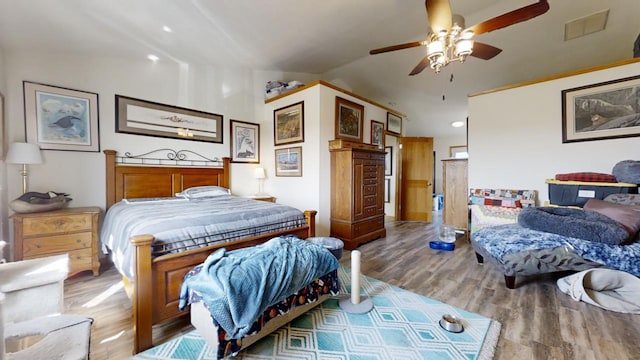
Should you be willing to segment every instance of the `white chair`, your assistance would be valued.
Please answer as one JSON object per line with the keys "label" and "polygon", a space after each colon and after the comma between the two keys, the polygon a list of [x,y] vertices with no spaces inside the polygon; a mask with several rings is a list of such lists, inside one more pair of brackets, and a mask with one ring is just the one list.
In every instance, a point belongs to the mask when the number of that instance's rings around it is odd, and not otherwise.
{"label": "white chair", "polygon": [[0,360],[27,359],[88,359],[92,319],[82,316],[62,313],[64,309],[63,295],[64,281],[68,273],[69,260],[67,254],[0,264],[0,340]]}

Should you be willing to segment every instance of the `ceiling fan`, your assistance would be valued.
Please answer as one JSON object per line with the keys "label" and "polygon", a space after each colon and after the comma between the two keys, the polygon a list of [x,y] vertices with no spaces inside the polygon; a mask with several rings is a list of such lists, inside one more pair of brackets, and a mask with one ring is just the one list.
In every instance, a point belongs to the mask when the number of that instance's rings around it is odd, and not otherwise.
{"label": "ceiling fan", "polygon": [[540,0],[533,4],[511,11],[467,28],[464,27],[464,18],[458,15],[452,15],[449,0],[425,0],[428,21],[431,27],[427,40],[396,45],[370,50],[371,55],[422,46],[426,46],[427,54],[417,66],[413,69],[409,75],[415,75],[421,72],[428,66],[432,68],[437,73],[445,66],[453,61],[464,62],[468,56],[488,60],[499,54],[502,50],[493,46],[478,42],[474,42],[473,37],[531,19],[543,14],[549,10],[548,0]]}

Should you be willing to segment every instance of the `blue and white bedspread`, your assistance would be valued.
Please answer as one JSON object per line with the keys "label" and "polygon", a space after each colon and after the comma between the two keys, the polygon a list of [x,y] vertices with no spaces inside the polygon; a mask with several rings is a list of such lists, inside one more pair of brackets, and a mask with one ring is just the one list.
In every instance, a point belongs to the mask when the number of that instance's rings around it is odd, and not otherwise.
{"label": "blue and white bedspread", "polygon": [[625,245],[611,245],[605,243],[585,240],[529,229],[516,224],[510,224],[484,228],[472,234],[472,243],[477,251],[485,251],[497,259],[500,259],[501,263],[510,270],[524,260],[517,258],[523,256],[530,257],[531,252],[546,253],[549,258],[554,255],[561,254],[557,257],[557,261],[567,261],[562,258],[562,252],[573,252],[582,258],[605,266],[612,269],[628,272],[636,276],[640,276],[640,241]]}
{"label": "blue and white bedspread", "polygon": [[305,241],[293,236],[284,236],[274,238],[261,245],[227,252],[224,248],[217,250],[208,257],[203,264],[197,266],[185,275],[181,290],[179,307],[183,309],[192,302],[203,301],[210,312],[213,319],[233,338],[238,338],[247,334],[251,329],[252,324],[269,305],[282,301],[299,289],[311,283],[314,279],[337,269],[339,262],[327,249],[320,245]]}
{"label": "blue and white bedspread", "polygon": [[104,251],[110,251],[115,267],[125,276],[130,279],[134,277],[132,257],[133,249],[129,239],[135,235],[150,234],[154,236],[153,248],[155,256],[178,251],[182,251],[226,241],[260,235],[280,230],[295,228],[305,224],[304,213],[293,207],[229,195],[220,195],[213,197],[169,201],[169,200],[127,202],[123,201],[113,205],[106,214],[100,237]]}

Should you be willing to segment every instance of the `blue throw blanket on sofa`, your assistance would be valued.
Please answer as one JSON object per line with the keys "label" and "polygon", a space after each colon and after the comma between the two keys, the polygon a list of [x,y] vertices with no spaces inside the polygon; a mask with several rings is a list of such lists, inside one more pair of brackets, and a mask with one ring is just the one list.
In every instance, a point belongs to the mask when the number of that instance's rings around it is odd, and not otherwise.
{"label": "blue throw blanket on sofa", "polygon": [[203,264],[197,266],[186,275],[181,290],[179,308],[184,309],[189,303],[202,300],[217,323],[233,338],[240,338],[249,332],[252,324],[267,306],[280,302],[299,289],[312,282],[316,278],[336,269],[339,264],[336,258],[324,247],[291,236],[275,237],[262,245],[227,252],[226,249],[220,249],[211,254]]}

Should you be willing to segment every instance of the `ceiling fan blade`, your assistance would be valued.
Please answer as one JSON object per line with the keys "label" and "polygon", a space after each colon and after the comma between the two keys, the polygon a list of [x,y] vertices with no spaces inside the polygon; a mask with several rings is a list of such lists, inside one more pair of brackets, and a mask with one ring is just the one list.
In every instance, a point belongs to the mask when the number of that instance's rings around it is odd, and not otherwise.
{"label": "ceiling fan blade", "polygon": [[494,57],[499,54],[503,50],[496,47],[483,43],[475,41],[473,47],[473,51],[470,56],[486,60],[488,60]]}
{"label": "ceiling fan blade", "polygon": [[429,66],[430,61],[429,61],[428,57],[425,56],[419,64],[413,69],[409,75],[412,76],[418,74],[424,70],[427,66]]}
{"label": "ceiling fan blade", "polygon": [[466,30],[472,30],[476,36],[480,34],[489,32],[506,27],[521,22],[529,20],[543,14],[549,10],[549,5],[547,0],[540,0],[539,2],[520,8],[485,21],[469,28]]}
{"label": "ceiling fan blade", "polygon": [[396,45],[381,48],[372,50],[370,51],[370,55],[378,54],[388,52],[405,49],[411,48],[423,45],[425,42],[421,41],[419,42],[414,42]]}
{"label": "ceiling fan blade", "polygon": [[448,31],[452,25],[452,15],[449,0],[425,0],[425,3],[429,24],[432,30],[436,34],[442,30]]}

